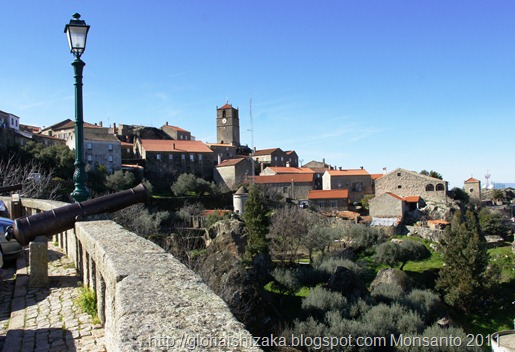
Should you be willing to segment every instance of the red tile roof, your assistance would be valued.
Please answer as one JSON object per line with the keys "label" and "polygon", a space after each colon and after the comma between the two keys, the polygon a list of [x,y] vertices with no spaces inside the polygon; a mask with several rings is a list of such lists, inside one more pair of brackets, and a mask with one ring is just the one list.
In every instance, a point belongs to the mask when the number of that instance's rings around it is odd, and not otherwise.
{"label": "red tile roof", "polygon": [[273,153],[275,151],[280,150],[280,148],[269,148],[271,149],[267,149],[259,150],[255,151],[253,155],[256,156],[265,155],[269,155]]}
{"label": "red tile roof", "polygon": [[254,182],[260,184],[288,183],[294,182],[295,183],[313,183],[314,174],[278,174],[280,175],[262,176],[254,176]]}
{"label": "red tile roof", "polygon": [[468,179],[464,182],[467,183],[479,183],[480,181],[472,177]]}
{"label": "red tile roof", "polygon": [[246,159],[244,158],[236,158],[234,159],[229,159],[223,160],[220,164],[216,165],[217,169],[219,167],[225,167],[234,166]]}
{"label": "red tile roof", "polygon": [[315,173],[312,169],[308,168],[288,167],[282,167],[270,166],[269,169],[273,171],[277,174],[297,174],[304,173],[313,174]]}
{"label": "red tile roof", "polygon": [[219,108],[218,110],[223,109],[228,109],[232,108],[232,105],[228,103],[226,103],[226,104]]}
{"label": "red tile roof", "polygon": [[404,201],[405,201],[405,199],[395,194],[390,192],[387,192],[385,193],[399,200]]}
{"label": "red tile roof", "polygon": [[212,153],[214,152],[201,141],[181,140],[165,140],[145,139],[141,139],[142,146],[146,151],[157,152],[184,152],[207,153]]}
{"label": "red tile roof", "polygon": [[202,211],[202,216],[207,217],[210,215],[215,215],[222,216],[226,214],[230,214],[232,212],[229,210],[224,210],[216,209],[214,210],[206,210]]}
{"label": "red tile roof", "polygon": [[384,176],[384,174],[370,174],[373,180],[376,180]]}
{"label": "red tile roof", "polygon": [[187,132],[189,133],[190,132],[186,130],[176,126],[168,125],[166,125],[166,124],[162,126],[161,129],[165,129],[166,128],[178,131]]}
{"label": "red tile roof", "polygon": [[327,172],[332,176],[348,176],[371,175],[364,169],[349,169],[347,170],[328,170]]}
{"label": "red tile roof", "polygon": [[308,199],[347,199],[348,197],[348,190],[310,190],[308,193]]}
{"label": "red tile roof", "polygon": [[420,200],[420,196],[408,196],[404,198],[405,201],[411,203],[418,203]]}

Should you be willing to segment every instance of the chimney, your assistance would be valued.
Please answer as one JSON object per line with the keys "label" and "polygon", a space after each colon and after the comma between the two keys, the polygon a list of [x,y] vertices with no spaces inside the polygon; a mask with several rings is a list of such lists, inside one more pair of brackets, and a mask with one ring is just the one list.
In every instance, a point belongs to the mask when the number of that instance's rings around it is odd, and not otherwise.
{"label": "chimney", "polygon": [[166,121],[165,125],[168,126],[168,121]]}
{"label": "chimney", "polygon": [[116,123],[113,123],[113,130],[115,134],[119,134],[117,132],[116,126]]}
{"label": "chimney", "polygon": [[174,142],[172,145],[173,146],[173,150],[177,149],[176,148],[176,146]]}
{"label": "chimney", "polygon": [[221,164],[222,160],[222,158],[221,154],[218,154],[218,164]]}
{"label": "chimney", "polygon": [[365,168],[362,166],[360,166],[360,169],[363,170]]}
{"label": "chimney", "polygon": [[100,128],[101,127],[103,127],[103,123],[101,120],[99,123]]}

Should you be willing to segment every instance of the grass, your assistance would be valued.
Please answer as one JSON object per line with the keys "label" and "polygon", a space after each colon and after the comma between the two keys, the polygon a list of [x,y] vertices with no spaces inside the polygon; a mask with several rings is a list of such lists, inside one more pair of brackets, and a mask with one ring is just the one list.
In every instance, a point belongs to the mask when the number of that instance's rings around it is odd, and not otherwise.
{"label": "grass", "polygon": [[75,302],[80,309],[91,316],[95,325],[101,322],[98,317],[97,306],[96,292],[93,290],[85,286],[79,287],[79,294]]}

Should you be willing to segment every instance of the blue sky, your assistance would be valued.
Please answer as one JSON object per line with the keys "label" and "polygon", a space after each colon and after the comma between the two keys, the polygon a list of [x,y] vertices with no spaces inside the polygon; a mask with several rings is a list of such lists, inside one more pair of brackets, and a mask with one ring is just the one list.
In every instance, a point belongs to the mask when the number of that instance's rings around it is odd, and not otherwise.
{"label": "blue sky", "polygon": [[190,131],[199,141],[216,142],[215,116],[217,107],[228,101],[240,110],[241,142],[251,145],[249,102],[251,98],[254,121],[254,144],[259,149],[279,147],[285,150],[295,149],[302,161],[321,160],[345,168],[365,167],[370,173],[380,173],[385,166],[390,172],[398,167],[416,171],[424,169],[439,171],[452,187],[463,187],[463,181],[473,176],[484,182],[487,169],[495,182],[515,182],[513,123],[515,115],[515,1],[440,0],[331,0],[321,1],[287,0],[275,1],[125,0],[88,1],[68,0],[0,0],[0,109],[18,115],[24,124],[47,126],[74,116],[73,62],[63,30],[75,11],[91,26],[84,56],[84,115],[87,122],[139,124],[160,127],[167,121]]}

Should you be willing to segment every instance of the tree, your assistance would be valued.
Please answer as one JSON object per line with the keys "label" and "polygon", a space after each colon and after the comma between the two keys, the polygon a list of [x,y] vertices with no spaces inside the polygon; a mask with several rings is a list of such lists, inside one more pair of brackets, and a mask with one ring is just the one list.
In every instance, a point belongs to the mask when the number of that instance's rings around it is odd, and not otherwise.
{"label": "tree", "polygon": [[313,253],[316,251],[322,251],[322,254],[324,254],[325,250],[337,239],[341,237],[341,230],[327,226],[310,226],[307,233],[301,240],[301,244],[307,249],[310,262],[311,264],[313,261]]}
{"label": "tree", "polygon": [[245,255],[245,260],[251,263],[255,256],[259,254],[263,254],[268,255],[268,243],[266,237],[268,230],[268,222],[267,209],[264,202],[261,191],[258,186],[252,185],[249,190],[249,196],[244,207],[244,221],[248,237]]}
{"label": "tree", "polygon": [[445,302],[452,306],[467,312],[469,308],[480,302],[482,295],[492,279],[487,273],[488,257],[485,244],[481,241],[474,215],[471,210],[468,210],[465,217],[466,222],[463,220],[461,211],[456,211],[451,222],[451,226],[447,228],[440,247],[442,252],[443,260],[445,265],[440,271],[436,284],[436,288],[442,293]]}
{"label": "tree", "polygon": [[377,247],[376,252],[375,259],[380,263],[386,264],[393,267],[399,263],[401,264],[399,269],[402,270],[407,262],[411,260],[415,261],[427,258],[430,254],[425,245],[419,242],[408,240],[404,240],[399,243],[389,241],[381,244]]}
{"label": "tree", "polygon": [[57,144],[49,146],[45,146],[44,144],[30,141],[22,149],[40,164],[42,168],[48,172],[52,172],[55,176],[67,180],[73,177],[74,170],[75,152],[63,144]]}
{"label": "tree", "polygon": [[307,235],[309,226],[307,212],[299,207],[287,205],[276,212],[272,217],[268,235],[267,237],[270,241],[270,248],[276,256],[284,260],[287,259],[292,263],[294,262],[302,243],[302,239]]}
{"label": "tree", "polygon": [[433,170],[429,171],[428,171],[424,169],[424,170],[421,171],[420,174],[431,177],[438,179],[443,180],[443,176],[439,173]]}
{"label": "tree", "polygon": [[486,208],[482,208],[478,215],[481,231],[483,235],[487,236],[494,235],[498,235],[504,238],[510,229],[502,215],[498,213],[495,213]]}
{"label": "tree", "polygon": [[192,174],[180,174],[176,181],[171,187],[172,192],[177,196],[195,195],[199,196],[206,195],[211,195],[216,193],[216,187],[214,184],[207,181]]}
{"label": "tree", "polygon": [[134,174],[131,172],[125,172],[121,170],[117,170],[112,174],[106,176],[106,183],[107,187],[115,191],[119,191],[126,190],[136,185],[136,180]]}

